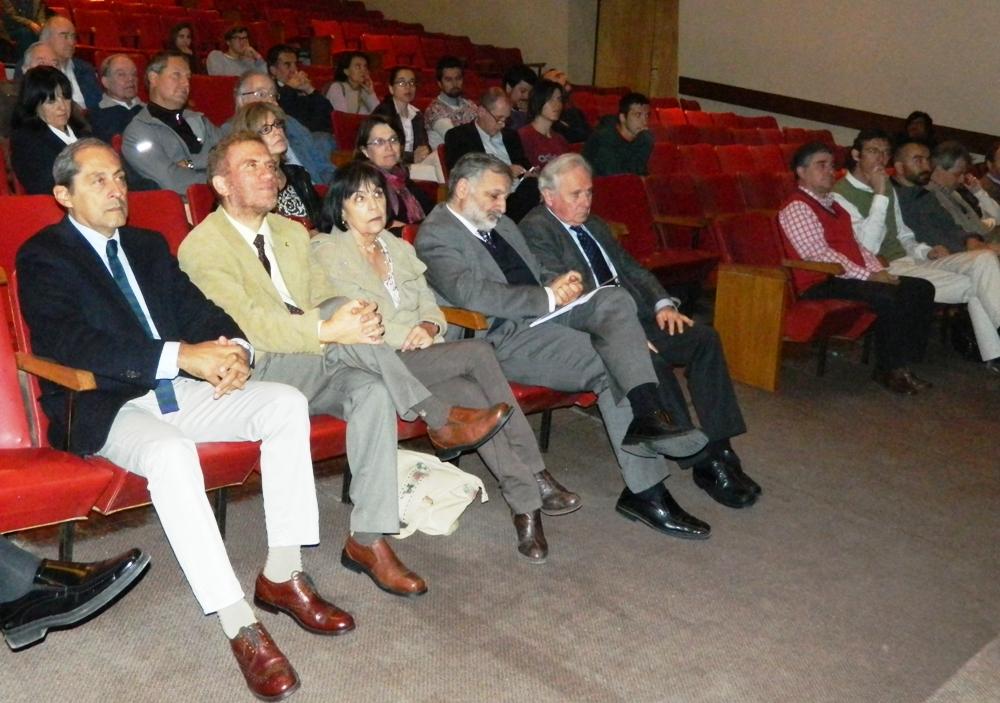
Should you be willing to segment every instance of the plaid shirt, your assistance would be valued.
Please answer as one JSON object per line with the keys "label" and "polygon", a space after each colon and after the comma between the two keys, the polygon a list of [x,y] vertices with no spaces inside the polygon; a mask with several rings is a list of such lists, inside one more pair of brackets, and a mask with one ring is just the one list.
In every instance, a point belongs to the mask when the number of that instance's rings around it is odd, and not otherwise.
{"label": "plaid shirt", "polygon": [[[845,271],[841,278],[867,280],[874,273],[885,269],[875,255],[863,247],[859,247],[866,266],[860,266],[846,256],[829,246],[824,235],[823,225],[810,207],[803,202],[792,202],[780,211],[778,218],[781,226],[794,249],[803,260],[839,263]],[[799,185],[800,190],[817,201],[825,208],[833,212],[835,208],[833,193],[821,196]]]}

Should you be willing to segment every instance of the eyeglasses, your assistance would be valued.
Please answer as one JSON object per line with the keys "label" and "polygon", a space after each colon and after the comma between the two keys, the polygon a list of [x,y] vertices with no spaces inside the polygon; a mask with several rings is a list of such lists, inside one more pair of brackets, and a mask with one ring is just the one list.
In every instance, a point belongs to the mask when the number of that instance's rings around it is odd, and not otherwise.
{"label": "eyeglasses", "polygon": [[249,96],[253,96],[260,99],[271,99],[276,98],[276,93],[269,90],[259,89],[253,91],[241,92],[239,96],[245,97]]}
{"label": "eyeglasses", "polygon": [[503,116],[499,116],[487,110],[488,113],[498,125],[502,126],[506,124],[507,120],[509,119],[509,115]]}
{"label": "eyeglasses", "polygon": [[392,84],[399,87],[416,87],[417,83],[416,79],[399,79]]}
{"label": "eyeglasses", "polygon": [[400,144],[400,140],[395,136],[387,138],[377,138],[367,142],[366,146],[380,148],[387,145],[391,145],[394,146]]}
{"label": "eyeglasses", "polygon": [[281,120],[278,120],[272,123],[263,125],[257,130],[258,135],[265,136],[269,134],[274,130],[277,129],[284,131],[285,127],[285,121]]}
{"label": "eyeglasses", "polygon": [[891,156],[893,150],[886,148],[885,150],[877,147],[871,146],[869,147],[865,147],[861,150],[865,153],[874,155],[878,155]]}

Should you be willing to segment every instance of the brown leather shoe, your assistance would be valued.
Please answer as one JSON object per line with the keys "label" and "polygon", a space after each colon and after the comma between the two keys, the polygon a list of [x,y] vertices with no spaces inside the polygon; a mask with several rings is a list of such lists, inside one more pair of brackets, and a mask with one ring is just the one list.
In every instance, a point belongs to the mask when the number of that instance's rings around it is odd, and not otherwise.
{"label": "brown leather shoe", "polygon": [[349,537],[345,544],[341,557],[341,564],[354,572],[367,574],[379,588],[391,594],[406,597],[414,597],[426,593],[428,589],[424,580],[408,568],[400,561],[384,538],[377,539],[371,546],[366,546]]}
{"label": "brown leather shoe", "polygon": [[547,560],[548,546],[543,530],[540,510],[536,510],[530,513],[518,514],[513,514],[513,522],[517,535],[518,544],[517,548],[519,553],[531,563],[536,564],[542,564]]}
{"label": "brown leather shoe", "polygon": [[888,371],[876,371],[874,378],[882,386],[893,392],[905,395],[914,395],[918,393],[919,387],[914,381],[908,370],[904,368],[899,368]]}
{"label": "brown leather shoe", "polygon": [[569,491],[552,476],[548,470],[544,470],[534,475],[541,495],[542,502],[541,513],[552,516],[564,515],[575,511],[582,507],[582,502],[578,494]]}
{"label": "brown leather shoe", "polygon": [[277,701],[286,698],[299,688],[300,681],[294,669],[260,622],[242,627],[236,637],[230,640],[231,648],[251,692],[259,699],[267,701]]}
{"label": "brown leather shoe", "polygon": [[510,417],[513,408],[506,403],[500,403],[484,409],[454,406],[449,413],[447,422],[442,428],[428,429],[428,436],[437,451],[438,457],[444,461],[457,457],[463,452],[474,449],[494,436]]}
{"label": "brown leather shoe", "polygon": [[303,628],[314,633],[324,635],[340,635],[355,629],[355,623],[352,616],[321,597],[316,591],[310,576],[297,570],[289,581],[278,583],[268,580],[262,572],[256,579],[254,603],[262,609],[274,613],[280,611],[289,615]]}

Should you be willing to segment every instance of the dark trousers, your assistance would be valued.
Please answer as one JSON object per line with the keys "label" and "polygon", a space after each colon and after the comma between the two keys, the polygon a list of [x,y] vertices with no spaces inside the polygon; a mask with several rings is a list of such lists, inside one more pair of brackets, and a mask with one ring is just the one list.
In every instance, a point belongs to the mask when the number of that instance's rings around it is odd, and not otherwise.
{"label": "dark trousers", "polygon": [[906,366],[923,358],[927,344],[933,311],[934,287],[929,281],[911,277],[901,276],[898,285],[853,279],[831,278],[810,288],[800,296],[805,299],[822,299],[835,298],[860,301],[869,305],[878,316],[873,328],[875,340],[876,368],[881,371],[888,371]]}
{"label": "dark trousers", "polygon": [[31,588],[41,560],[32,554],[18,547],[4,537],[0,537],[0,604],[13,601],[27,593]]}
{"label": "dark trousers", "polygon": [[[711,442],[727,439],[746,432],[746,426],[733,387],[717,332],[710,326],[698,324],[686,329],[683,334],[668,335],[651,320],[643,322],[644,332],[658,351],[653,357],[659,383],[659,396],[664,407],[671,415],[676,423],[685,426],[693,426],[685,396],[674,372],[674,366],[683,366],[689,393],[703,431]],[[678,462],[683,467],[689,466],[708,456],[706,452]]]}

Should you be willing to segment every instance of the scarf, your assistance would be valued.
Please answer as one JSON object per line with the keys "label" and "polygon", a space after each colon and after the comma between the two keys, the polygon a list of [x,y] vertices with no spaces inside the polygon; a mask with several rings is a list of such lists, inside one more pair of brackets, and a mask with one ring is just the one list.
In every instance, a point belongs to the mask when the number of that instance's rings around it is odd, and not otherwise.
{"label": "scarf", "polygon": [[425,217],[425,212],[419,203],[407,187],[407,172],[402,166],[398,165],[391,170],[380,169],[387,182],[389,189],[388,197],[391,211],[395,213],[400,213],[399,201],[402,201],[405,211],[407,223],[416,223],[422,221]]}

